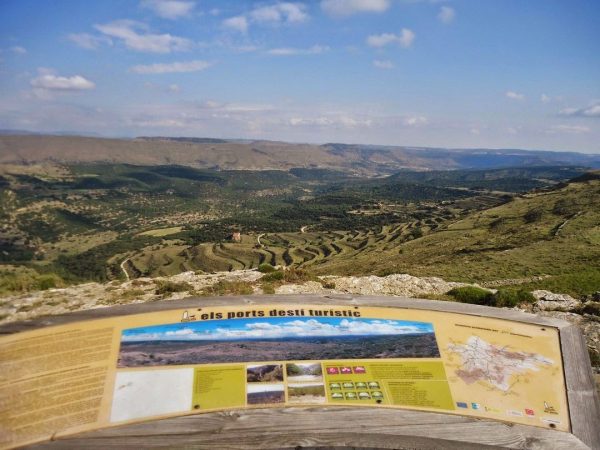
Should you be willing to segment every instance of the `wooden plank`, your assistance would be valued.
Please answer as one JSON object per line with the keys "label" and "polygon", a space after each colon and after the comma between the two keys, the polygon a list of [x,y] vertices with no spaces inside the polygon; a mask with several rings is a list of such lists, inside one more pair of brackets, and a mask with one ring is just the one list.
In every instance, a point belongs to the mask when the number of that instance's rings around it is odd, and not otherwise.
{"label": "wooden plank", "polygon": [[586,344],[582,334],[575,325],[560,329],[562,352],[572,432],[591,448],[600,450],[600,402],[596,388]]}
{"label": "wooden plank", "polygon": [[183,308],[194,308],[214,306],[237,306],[261,304],[311,304],[324,305],[333,304],[340,305],[409,308],[481,316],[559,328],[571,326],[568,322],[556,319],[544,317],[509,309],[503,309],[483,306],[432,300],[425,300],[402,297],[362,296],[340,295],[314,295],[294,294],[292,295],[267,295],[224,297],[192,297],[184,299],[166,301],[139,303],[92,309],[54,316],[47,316],[29,321],[9,323],[0,326],[0,334],[8,334],[35,329],[46,326],[66,324],[74,321],[89,320],[116,316],[137,314]]}
{"label": "wooden plank", "polygon": [[194,415],[105,429],[28,447],[32,449],[101,449],[113,448],[124,449],[157,448],[234,449],[263,448],[348,447],[426,449],[478,449],[483,448],[544,449],[565,449],[576,450],[589,448],[571,434],[552,430],[456,416],[405,410],[337,407],[301,408],[296,407],[280,409],[255,409]]}

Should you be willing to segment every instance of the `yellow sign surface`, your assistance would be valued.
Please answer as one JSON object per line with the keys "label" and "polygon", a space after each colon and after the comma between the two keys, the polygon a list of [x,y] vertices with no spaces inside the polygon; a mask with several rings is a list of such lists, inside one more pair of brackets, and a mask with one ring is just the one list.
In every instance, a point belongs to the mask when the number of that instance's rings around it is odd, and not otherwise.
{"label": "yellow sign surface", "polygon": [[98,428],[160,418],[227,409],[297,405],[344,405],[385,408],[402,408],[479,417],[566,431],[570,428],[558,331],[553,328],[504,320],[435,311],[390,308],[308,305],[212,307],[190,310],[176,310],[80,322],[2,337],[0,346],[0,447],[6,448]]}

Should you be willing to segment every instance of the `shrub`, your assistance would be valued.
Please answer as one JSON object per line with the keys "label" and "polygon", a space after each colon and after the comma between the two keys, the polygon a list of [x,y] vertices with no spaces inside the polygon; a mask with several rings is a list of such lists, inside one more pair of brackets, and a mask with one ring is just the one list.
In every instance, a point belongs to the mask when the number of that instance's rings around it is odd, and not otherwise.
{"label": "shrub", "polygon": [[534,208],[527,211],[524,215],[524,219],[525,223],[533,223],[538,221],[542,218],[543,212],[542,210],[538,208]]}
{"label": "shrub", "polygon": [[531,303],[535,302],[535,297],[529,292],[525,290],[516,290],[518,291],[501,289],[494,296],[495,303],[494,306],[503,307],[514,307],[520,304],[525,303]]}
{"label": "shrub", "polygon": [[284,274],[284,281],[292,283],[300,283],[308,281],[313,281],[317,280],[316,276],[304,269],[302,269],[291,267],[283,272]]}
{"label": "shrub", "polygon": [[201,291],[201,295],[208,296],[233,295],[249,295],[254,293],[253,286],[250,282],[242,281],[231,281],[221,280],[213,285],[205,288]]}
{"label": "shrub", "polygon": [[61,278],[54,274],[44,274],[46,275],[41,275],[37,277],[36,283],[36,287],[40,290],[47,290],[53,288],[63,287],[64,283]]}
{"label": "shrub", "polygon": [[194,290],[193,286],[186,282],[174,282],[167,280],[156,280],[157,290],[154,292],[158,295],[164,295],[173,293],[178,292],[188,292]]}
{"label": "shrub", "polygon": [[129,289],[131,290],[126,290],[121,293],[120,296],[122,300],[131,300],[135,298],[143,296],[145,293],[145,291],[141,289]]}
{"label": "shrub", "polygon": [[417,228],[412,229],[410,233],[410,237],[411,235],[413,239],[417,239],[423,237],[423,233],[424,234],[421,228],[419,227],[415,227]]}
{"label": "shrub", "polygon": [[494,294],[487,290],[472,286],[468,286],[453,289],[447,293],[461,303],[465,303],[501,307],[513,307],[523,303],[532,303],[536,300],[531,293],[525,290],[514,290],[500,289]]}
{"label": "shrub", "polygon": [[262,285],[262,289],[264,294],[275,294],[275,286],[274,288],[273,284],[267,283]]}
{"label": "shrub", "polygon": [[279,281],[284,279],[284,272],[282,271],[273,271],[275,272],[267,273],[260,279],[264,282],[268,282]]}
{"label": "shrub", "polygon": [[335,289],[336,287],[336,285],[334,281],[328,280],[321,280],[321,284],[323,288],[328,289]]}
{"label": "shrub", "polygon": [[275,266],[274,268],[271,264],[265,263],[263,263],[258,266],[258,271],[262,273],[270,273],[276,271]]}
{"label": "shrub", "polygon": [[490,306],[494,305],[494,295],[490,291],[480,288],[471,286],[454,288],[447,293],[449,295],[456,299],[458,302],[472,304],[485,305]]}
{"label": "shrub", "polygon": [[584,304],[581,311],[585,314],[589,314],[593,315],[600,316],[600,302],[595,302],[591,301],[593,302],[588,302]]}
{"label": "shrub", "polygon": [[495,230],[499,228],[505,224],[506,222],[506,218],[502,217],[500,217],[490,222],[489,227],[491,230]]}

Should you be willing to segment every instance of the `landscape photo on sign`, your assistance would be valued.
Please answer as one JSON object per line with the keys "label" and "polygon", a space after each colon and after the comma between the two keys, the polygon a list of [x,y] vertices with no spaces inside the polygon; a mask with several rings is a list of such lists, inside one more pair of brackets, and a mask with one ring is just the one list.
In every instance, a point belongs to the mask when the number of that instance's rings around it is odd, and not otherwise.
{"label": "landscape photo on sign", "polygon": [[128,367],[218,363],[231,362],[315,360],[387,358],[436,358],[440,356],[432,323],[396,320],[329,318],[260,318],[210,321],[167,324],[127,329],[122,332],[121,343],[117,367]]}

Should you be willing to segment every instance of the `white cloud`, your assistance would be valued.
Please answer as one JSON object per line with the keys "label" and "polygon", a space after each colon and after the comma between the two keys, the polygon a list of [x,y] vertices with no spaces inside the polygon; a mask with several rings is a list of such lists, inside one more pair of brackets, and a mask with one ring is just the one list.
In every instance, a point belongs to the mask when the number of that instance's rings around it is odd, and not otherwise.
{"label": "white cloud", "polygon": [[66,37],[76,45],[80,47],[85,49],[92,50],[96,49],[103,44],[112,45],[112,40],[105,36],[96,36],[86,33],[78,33],[74,34],[70,34]]}
{"label": "white cloud", "polygon": [[300,117],[296,116],[288,119],[288,125],[295,127],[340,128],[350,129],[364,127],[370,127],[373,122],[369,119],[360,119],[347,115],[341,115],[336,115],[311,117]]}
{"label": "white cloud", "polygon": [[163,53],[169,53],[173,51],[188,51],[192,46],[192,42],[188,39],[171,35],[167,33],[163,34],[156,34],[147,32],[147,27],[140,23],[128,20],[120,20],[101,25],[95,25],[96,29],[105,35],[122,40],[126,47],[140,52]]}
{"label": "white cloud", "polygon": [[394,65],[391,61],[387,60],[374,60],[373,63],[374,66],[380,69],[393,69],[394,67]]}
{"label": "white cloud", "polygon": [[301,23],[309,19],[306,5],[302,3],[283,2],[270,5],[259,6],[250,11],[247,15],[239,15],[223,20],[222,25],[226,28],[243,33],[246,33],[251,23],[256,24],[269,24],[273,25]]}
{"label": "white cloud", "polygon": [[285,2],[267,6],[263,6],[256,8],[249,13],[251,20],[258,23],[298,23],[306,21],[309,17],[306,11],[306,4]]}
{"label": "white cloud", "polygon": [[152,332],[124,335],[122,340],[128,342],[151,340],[223,340],[257,338],[269,339],[301,336],[353,336],[376,335],[395,335],[416,334],[429,331],[413,324],[389,320],[383,321],[361,320],[353,320],[343,319],[338,324],[323,322],[313,319],[307,320],[293,320],[279,324],[267,322],[258,322],[248,323],[242,328],[218,328],[211,330],[195,330],[191,327],[173,331],[159,332]]}
{"label": "white cloud", "polygon": [[245,16],[235,16],[224,20],[222,23],[224,27],[243,33],[246,33],[248,29],[248,21]]}
{"label": "white cloud", "polygon": [[24,47],[20,46],[11,46],[9,50],[14,53],[17,54],[26,54],[27,52],[27,51]]}
{"label": "white cloud", "polygon": [[540,99],[541,102],[543,103],[547,103],[551,101],[551,99],[548,95],[544,94],[541,94]]}
{"label": "white cloud", "polygon": [[168,91],[173,93],[177,93],[180,92],[181,89],[180,89],[179,85],[175,84],[172,84],[168,86]]}
{"label": "white cloud", "polygon": [[426,117],[422,116],[411,116],[406,118],[405,118],[403,122],[406,126],[412,127],[416,127],[423,126],[428,124],[428,120]]}
{"label": "white cloud", "polygon": [[547,132],[551,134],[559,133],[576,134],[580,134],[587,133],[591,131],[589,127],[578,125],[558,125],[551,127]]}
{"label": "white cloud", "polygon": [[346,16],[358,13],[383,13],[389,8],[391,3],[390,0],[321,0],[321,8],[328,14],[335,16]]}
{"label": "white cloud", "polygon": [[267,54],[275,56],[285,56],[306,55],[323,54],[331,49],[327,46],[315,45],[307,49],[299,48],[276,48],[267,50]]}
{"label": "white cloud", "polygon": [[411,46],[414,40],[416,35],[413,31],[409,29],[403,28],[400,34],[398,35],[391,33],[385,33],[378,35],[372,35],[368,36],[367,40],[367,44],[372,47],[380,48],[385,46],[389,44],[396,43],[403,48],[407,48]]}
{"label": "white cloud", "polygon": [[438,19],[443,23],[445,24],[449,24],[453,22],[455,18],[456,14],[454,9],[450,7],[446,6],[442,6],[438,15]]}
{"label": "white cloud", "polygon": [[512,91],[507,91],[505,94],[506,97],[515,100],[522,100],[526,97],[523,94]]}
{"label": "white cloud", "polygon": [[143,8],[150,9],[159,17],[172,20],[189,15],[195,7],[195,3],[193,1],[173,0],[143,0],[139,5]]}
{"label": "white cloud", "polygon": [[213,63],[201,60],[194,60],[194,61],[167,63],[159,63],[147,65],[137,65],[130,68],[128,71],[140,74],[153,74],[176,73],[182,73],[202,71],[214,64]]}
{"label": "white cloud", "polygon": [[596,101],[585,107],[579,108],[566,108],[560,111],[559,115],[565,116],[582,117],[586,117],[591,118],[600,117],[600,102]]}
{"label": "white cloud", "polygon": [[76,75],[69,77],[59,76],[42,70],[38,77],[37,77],[29,81],[33,88],[52,91],[77,91],[94,89],[96,84],[80,75]]}

